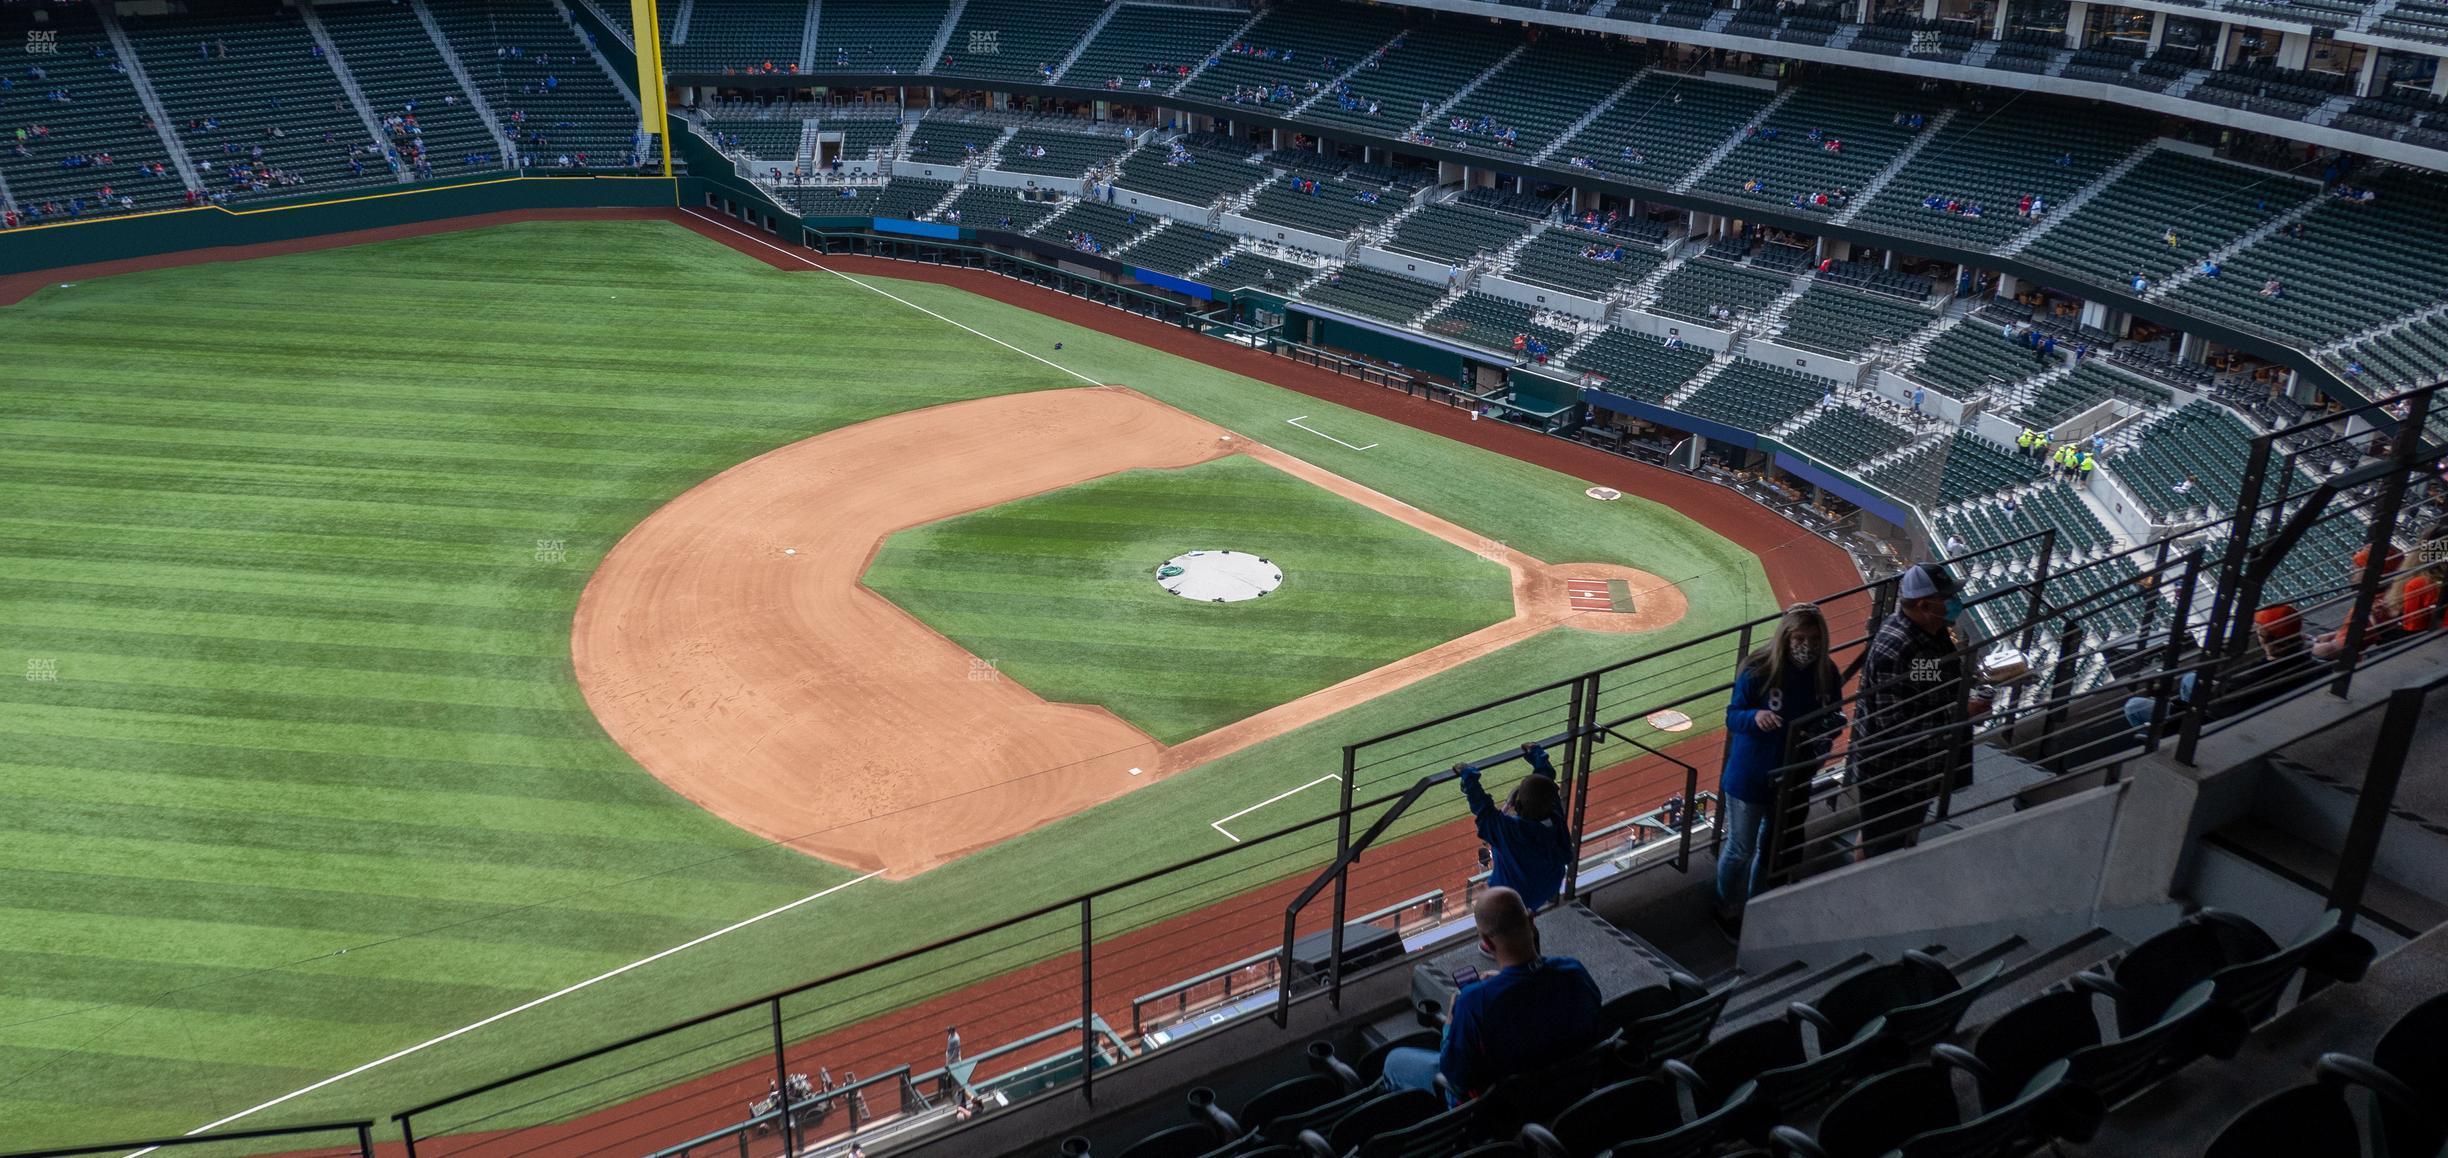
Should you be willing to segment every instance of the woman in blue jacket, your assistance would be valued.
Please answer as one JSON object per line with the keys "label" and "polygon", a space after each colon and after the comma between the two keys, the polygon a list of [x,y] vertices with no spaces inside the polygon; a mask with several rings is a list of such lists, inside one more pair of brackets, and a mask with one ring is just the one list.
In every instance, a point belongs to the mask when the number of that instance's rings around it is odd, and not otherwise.
{"label": "woman in blue jacket", "polygon": [[[1727,714],[1726,756],[1719,791],[1721,844],[1716,876],[1719,921],[1733,931],[1754,888],[1777,790],[1777,773],[1788,762],[1825,756],[1843,723],[1841,711],[1801,722],[1841,699],[1841,677],[1828,654],[1826,621],[1816,603],[1798,603],[1786,609],[1769,644],[1746,657],[1738,670]],[[1795,727],[1807,728],[1809,734],[1797,737],[1789,758],[1786,734]]]}

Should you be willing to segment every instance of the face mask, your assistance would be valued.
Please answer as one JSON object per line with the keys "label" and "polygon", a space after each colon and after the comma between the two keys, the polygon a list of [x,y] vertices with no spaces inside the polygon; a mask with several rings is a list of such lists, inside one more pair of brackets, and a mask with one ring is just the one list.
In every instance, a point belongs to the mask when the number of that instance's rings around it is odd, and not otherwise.
{"label": "face mask", "polygon": [[1788,643],[1787,653],[1790,661],[1799,666],[1807,667],[1815,662],[1818,657],[1818,651],[1815,646],[1797,641]]}

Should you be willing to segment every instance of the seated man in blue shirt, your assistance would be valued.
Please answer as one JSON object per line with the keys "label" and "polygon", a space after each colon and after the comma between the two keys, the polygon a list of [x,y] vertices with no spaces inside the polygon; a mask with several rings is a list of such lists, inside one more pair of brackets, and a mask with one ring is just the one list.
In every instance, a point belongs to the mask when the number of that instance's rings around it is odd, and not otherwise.
{"label": "seated man in blue shirt", "polygon": [[1483,949],[1494,957],[1499,969],[1458,991],[1447,1019],[1440,1052],[1408,1047],[1392,1050],[1384,1062],[1384,1077],[1392,1088],[1434,1090],[1437,1076],[1444,1076],[1451,1101],[1481,1095],[1505,1078],[1557,1063],[1598,1043],[1607,1035],[1600,1014],[1602,1001],[1596,982],[1576,959],[1539,955],[1538,931],[1520,895],[1510,888],[1490,888],[1472,907]]}
{"label": "seated man in blue shirt", "polygon": [[1573,849],[1552,764],[1546,752],[1535,743],[1523,746],[1523,755],[1532,772],[1517,785],[1502,809],[1480,784],[1480,771],[1467,763],[1458,767],[1462,789],[1475,818],[1477,835],[1491,851],[1489,886],[1515,889],[1533,912],[1557,899]]}

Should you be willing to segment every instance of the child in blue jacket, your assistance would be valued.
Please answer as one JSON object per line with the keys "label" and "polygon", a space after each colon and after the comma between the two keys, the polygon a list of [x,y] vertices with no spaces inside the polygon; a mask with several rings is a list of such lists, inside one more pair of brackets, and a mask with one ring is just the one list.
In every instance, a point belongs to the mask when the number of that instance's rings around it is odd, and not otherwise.
{"label": "child in blue jacket", "polygon": [[1515,889],[1534,914],[1557,898],[1573,850],[1551,759],[1539,744],[1524,744],[1522,753],[1532,772],[1515,787],[1506,805],[1500,808],[1480,784],[1480,770],[1469,764],[1458,766],[1462,788],[1476,821],[1477,834],[1491,852],[1489,886]]}

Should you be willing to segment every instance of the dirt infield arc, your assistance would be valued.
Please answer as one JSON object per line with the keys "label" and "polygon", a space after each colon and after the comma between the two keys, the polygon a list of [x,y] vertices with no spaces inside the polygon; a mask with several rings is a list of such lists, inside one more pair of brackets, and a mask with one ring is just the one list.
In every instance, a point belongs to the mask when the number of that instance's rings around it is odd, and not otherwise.
{"label": "dirt infield arc", "polygon": [[604,728],[643,766],[703,808],[760,836],[857,869],[902,878],[1335,713],[1566,622],[1617,631],[1654,630],[1679,620],[1688,608],[1681,590],[1631,568],[1571,565],[1572,575],[1600,572],[1645,594],[1635,615],[1574,609],[1562,570],[1512,551],[1505,554],[1516,604],[1512,617],[1169,748],[1102,708],[1045,702],[859,582],[890,533],[1127,470],[1177,467],[1242,454],[1467,549],[1482,539],[1473,532],[1127,389],[1092,387],[983,398],[879,418],[783,447],[726,471],[649,515],[608,554],[580,597],[571,648],[581,690]]}
{"label": "dirt infield arc", "polygon": [[[1743,497],[1699,479],[1500,423],[1471,422],[1464,412],[982,271],[829,255],[824,264],[843,273],[922,281],[950,286],[1523,460],[1673,507],[1758,555],[1780,601],[1817,597],[1860,581],[1846,553]],[[1075,1008],[1076,957],[1067,956],[922,1000],[789,1048],[794,1070],[820,1064],[874,1073],[939,1056],[943,1026],[958,1022],[971,1042],[1004,1041],[1058,1022]],[[577,1152],[596,1147],[648,1150],[735,1121],[772,1075],[769,1062],[751,1060],[639,1100],[610,1105],[554,1125],[508,1135],[475,1133],[420,1147],[420,1153],[494,1155]],[[1306,877],[1290,880],[1191,912],[1098,946],[1098,1005],[1110,1018],[1127,1015],[1127,998],[1275,943],[1284,900]],[[669,221],[780,269],[822,276],[782,250],[706,216],[676,210],[521,211],[273,244],[164,255],[0,278],[0,307],[13,303],[46,283],[204,262],[245,259],[524,221],[643,218]],[[1377,854],[1369,879],[1356,883],[1352,903],[1362,909],[1450,884],[1457,867],[1469,865],[1470,826],[1457,823],[1404,839]],[[1679,777],[1601,774],[1589,805],[1592,825],[1644,810],[1682,786]],[[1702,768],[1715,767],[1723,734],[1710,732],[1667,749]],[[1853,599],[1828,609],[1832,617],[1858,625],[1865,600]]]}

